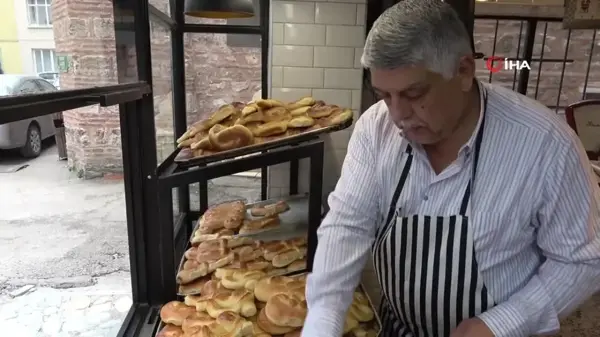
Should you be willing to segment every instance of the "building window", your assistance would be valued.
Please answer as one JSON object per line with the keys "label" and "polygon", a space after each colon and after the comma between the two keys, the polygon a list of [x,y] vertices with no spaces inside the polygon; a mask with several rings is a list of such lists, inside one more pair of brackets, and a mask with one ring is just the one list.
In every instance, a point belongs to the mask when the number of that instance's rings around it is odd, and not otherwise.
{"label": "building window", "polygon": [[[227,34],[227,45],[230,47],[244,47],[261,48],[261,36],[254,34]],[[228,25],[237,25],[260,26],[260,5],[259,0],[252,0],[254,6],[254,10],[255,16],[248,18],[244,18],[228,19],[227,22]],[[262,0],[267,1],[269,0]]]}
{"label": "building window", "polygon": [[32,49],[33,60],[34,68],[35,73],[52,72],[56,72],[57,67],[56,66],[56,58],[54,50],[50,49]]}
{"label": "building window", "polygon": [[52,0],[27,0],[29,26],[50,26],[52,23],[52,15],[51,6]]}

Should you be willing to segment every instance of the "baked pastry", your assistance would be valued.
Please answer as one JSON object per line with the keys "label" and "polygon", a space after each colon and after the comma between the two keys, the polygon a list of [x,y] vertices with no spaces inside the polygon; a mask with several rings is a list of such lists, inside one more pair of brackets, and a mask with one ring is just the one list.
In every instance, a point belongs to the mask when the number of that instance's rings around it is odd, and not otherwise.
{"label": "baked pastry", "polygon": [[263,121],[266,123],[271,122],[288,121],[292,119],[292,117],[290,111],[284,107],[272,107],[274,108],[270,108],[263,111]]}
{"label": "baked pastry", "polygon": [[269,277],[274,276],[278,276],[285,275],[289,273],[287,269],[288,268],[277,268],[273,267],[270,263],[270,268],[266,269],[266,275]]}
{"label": "baked pastry", "polygon": [[307,251],[307,247],[296,247],[289,250],[276,255],[275,255],[271,261],[274,267],[279,268],[285,267],[291,264],[293,262],[305,258]]}
{"label": "baked pastry", "polygon": [[188,316],[192,315],[196,311],[194,307],[187,306],[185,303],[178,301],[171,301],[166,304],[161,308],[160,313],[160,317],[163,322],[167,324],[171,324],[177,326],[182,326],[183,322]]}
{"label": "baked pastry", "polygon": [[211,234],[224,228],[227,229],[236,229],[240,227],[245,216],[246,208],[244,201],[233,201],[212,206],[203,214],[199,221],[199,230],[201,234]]}
{"label": "baked pastry", "polygon": [[376,337],[378,336],[378,332],[373,329],[361,326],[359,326],[354,329],[350,331],[349,335],[352,337]]}
{"label": "baked pastry", "polygon": [[257,137],[267,137],[282,134],[286,132],[288,125],[288,121],[284,120],[282,121],[274,121],[259,125],[252,129],[251,133]]}
{"label": "baked pastry", "polygon": [[210,143],[215,150],[224,151],[251,145],[253,142],[253,134],[249,129],[242,125],[238,124],[229,127],[219,124],[215,124],[209,131],[208,135]]}
{"label": "baked pastry", "polygon": [[305,107],[314,105],[316,102],[314,98],[312,97],[304,97],[286,106],[289,110],[293,110]]}
{"label": "baked pastry", "polygon": [[230,311],[225,311],[213,319],[206,317],[204,313],[199,313],[198,319],[192,319],[186,320],[186,324],[184,328],[184,332],[191,337],[252,337],[253,329],[252,323],[246,320],[235,313]]}
{"label": "baked pastry", "polygon": [[183,337],[184,333],[181,327],[174,325],[170,324],[167,324],[157,333],[156,337]]}
{"label": "baked pastry", "polygon": [[298,260],[294,261],[287,266],[286,268],[286,272],[288,273],[292,273],[300,271],[306,270],[307,267],[307,263],[306,258],[305,258]]}
{"label": "baked pastry", "polygon": [[284,276],[272,276],[270,277],[265,277],[257,282],[254,288],[254,294],[257,300],[267,302],[271,296],[283,293],[295,295],[298,298],[304,300],[305,298],[305,288],[306,282],[304,279]]}
{"label": "baked pastry", "polygon": [[235,254],[235,260],[242,262],[249,262],[257,260],[262,257],[263,254],[262,249],[254,245],[246,245],[248,246],[243,246],[232,249]]}
{"label": "baked pastry", "polygon": [[258,110],[256,111],[251,113],[238,119],[235,123],[236,124],[245,125],[245,126],[249,125],[253,125],[250,123],[260,123],[264,122],[265,118],[264,114],[262,110]]}
{"label": "baked pastry", "polygon": [[199,140],[201,141],[194,142],[189,145],[192,150],[200,149],[207,150],[214,150],[214,149],[209,139],[208,134],[201,139]]}
{"label": "baked pastry", "polygon": [[264,331],[273,335],[282,335],[290,332],[296,329],[293,327],[279,326],[270,321],[267,317],[265,313],[265,308],[260,310],[257,319],[257,325]]}
{"label": "baked pastry", "polygon": [[228,275],[224,275],[220,280],[221,283],[225,288],[233,290],[241,289],[254,290],[255,285],[258,281],[266,276],[266,272],[259,271],[239,270]]}
{"label": "baked pastry", "polygon": [[207,313],[203,312],[196,312],[186,318],[183,322],[182,327],[183,332],[185,333],[185,337],[191,335],[197,331],[203,326],[209,325],[214,322],[214,318],[210,317]]}
{"label": "baked pastry", "polygon": [[282,102],[277,100],[271,99],[260,99],[255,102],[255,103],[259,108],[266,109],[276,107],[282,107],[286,105]]}
{"label": "baked pastry", "polygon": [[229,251],[225,248],[217,250],[209,250],[196,253],[196,259],[187,259],[182,268],[177,274],[176,279],[179,284],[184,284],[189,283],[212,272],[218,268],[223,267],[234,261],[235,253]]}
{"label": "baked pastry", "polygon": [[230,238],[235,234],[234,231],[227,229],[224,228],[213,234],[202,234],[200,230],[195,231],[190,241],[193,245],[196,245],[202,242],[214,240],[222,238]]}
{"label": "baked pastry", "polygon": [[283,337],[300,337],[301,335],[302,329],[298,329],[291,332],[284,334]]}
{"label": "baked pastry", "polygon": [[259,327],[257,322],[256,321],[257,316],[254,316],[248,319],[253,323],[253,332],[252,336],[255,337],[272,337],[272,335],[266,332]]}
{"label": "baked pastry", "polygon": [[332,112],[334,107],[337,107],[335,106],[331,106],[322,101],[318,101],[307,111],[307,115],[312,118],[321,118],[329,116]]}
{"label": "baked pastry", "polygon": [[309,127],[315,124],[315,120],[312,118],[308,116],[297,116],[299,117],[295,117],[288,122],[288,127],[293,128],[304,128]]}
{"label": "baked pastry", "polygon": [[250,211],[252,216],[262,216],[267,217],[271,216],[285,212],[290,208],[288,204],[284,201],[278,201],[278,202],[271,204],[256,206],[252,207]]}
{"label": "baked pastry", "polygon": [[338,125],[342,124],[349,120],[353,118],[353,112],[349,109],[342,109],[337,107],[332,110],[331,115],[326,118],[322,118],[319,122],[323,127]]}
{"label": "baked pastry", "polygon": [[268,229],[276,228],[280,226],[280,221],[278,215],[273,215],[275,216],[265,217],[253,220],[245,220],[239,230],[239,234],[248,234],[257,232]]}
{"label": "baked pastry", "polygon": [[196,304],[196,311],[206,311],[211,317],[216,318],[224,312],[229,311],[239,314],[245,317],[249,317],[255,315],[257,312],[256,306],[254,302],[254,295],[249,291],[245,289],[239,289],[231,291],[224,291],[218,292],[210,296],[203,296],[203,299],[198,301]]}
{"label": "baked pastry", "polygon": [[295,239],[286,240],[274,241],[262,244],[262,247],[265,259],[271,261],[276,256],[289,250],[295,250],[299,248],[307,245],[307,240],[305,237],[293,238]]}
{"label": "baked pastry", "polygon": [[350,316],[359,322],[368,322],[374,319],[374,313],[368,300],[366,296],[360,291],[356,291],[353,295],[353,300],[350,307],[348,312],[348,316]]}
{"label": "baked pastry", "polygon": [[345,320],[344,324],[343,333],[346,334],[357,328],[359,326],[359,322],[354,318],[352,316],[348,315]]}
{"label": "baked pastry", "polygon": [[290,113],[292,117],[305,116],[306,116],[307,113],[311,106],[303,106],[305,107],[301,107],[291,110]]}
{"label": "baked pastry", "polygon": [[293,327],[296,328],[302,327],[308,311],[306,301],[297,297],[292,293],[282,293],[271,296],[267,302],[264,311],[266,316],[269,321],[279,326]]}
{"label": "baked pastry", "polygon": [[183,296],[190,295],[194,295],[201,294],[204,287],[207,282],[211,281],[211,277],[209,276],[205,276],[186,284],[183,284],[179,285],[178,294]]}
{"label": "baked pastry", "polygon": [[242,108],[241,112],[241,116],[244,117],[248,115],[258,111],[260,109],[256,103],[252,102],[251,102],[246,105],[246,106]]}

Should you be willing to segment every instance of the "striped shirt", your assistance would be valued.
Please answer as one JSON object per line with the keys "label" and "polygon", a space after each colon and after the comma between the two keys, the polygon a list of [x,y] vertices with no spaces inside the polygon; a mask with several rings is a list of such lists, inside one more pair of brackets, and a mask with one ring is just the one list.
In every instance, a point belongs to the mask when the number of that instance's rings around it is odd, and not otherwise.
{"label": "striped shirt", "polygon": [[[539,103],[507,89],[483,83],[488,95],[485,126],[477,173],[467,214],[473,227],[475,252],[481,275],[497,305],[479,316],[497,336],[526,336],[553,332],[559,329],[559,318],[569,313],[600,288],[600,191],[583,147],[574,132],[554,113]],[[309,311],[302,337],[341,337],[347,310],[368,258],[377,226],[382,225],[406,158],[407,143],[389,117],[385,103],[380,101],[368,109],[356,123],[337,186],[328,199],[330,210],[318,230],[319,243],[312,272],[307,281],[307,298]],[[411,170],[398,203],[403,215],[414,214],[445,216],[458,214],[462,196],[471,174],[474,136],[461,149],[456,160],[439,175],[434,173],[424,152],[412,144],[415,151]]]}

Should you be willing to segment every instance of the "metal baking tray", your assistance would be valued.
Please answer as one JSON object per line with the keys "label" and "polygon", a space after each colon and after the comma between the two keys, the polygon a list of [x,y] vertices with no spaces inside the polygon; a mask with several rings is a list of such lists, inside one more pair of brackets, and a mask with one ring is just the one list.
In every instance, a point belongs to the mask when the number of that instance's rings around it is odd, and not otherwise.
{"label": "metal baking tray", "polygon": [[314,139],[323,134],[330,133],[345,129],[351,126],[353,122],[353,117],[347,121],[341,124],[310,131],[296,135],[283,138],[259,144],[251,145],[226,151],[219,152],[211,155],[199,157],[193,157],[191,150],[189,148],[177,149],[178,152],[174,159],[180,168],[185,168],[203,165],[209,163],[242,156],[254,153],[273,149],[284,146],[293,145]]}

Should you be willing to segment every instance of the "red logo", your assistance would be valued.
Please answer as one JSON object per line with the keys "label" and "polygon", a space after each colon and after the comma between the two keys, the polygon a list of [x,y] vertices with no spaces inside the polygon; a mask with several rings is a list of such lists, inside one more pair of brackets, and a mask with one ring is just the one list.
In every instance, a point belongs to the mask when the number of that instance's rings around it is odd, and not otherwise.
{"label": "red logo", "polygon": [[486,66],[488,70],[492,73],[496,73],[497,72],[504,68],[504,58],[496,56],[492,56],[486,59]]}

